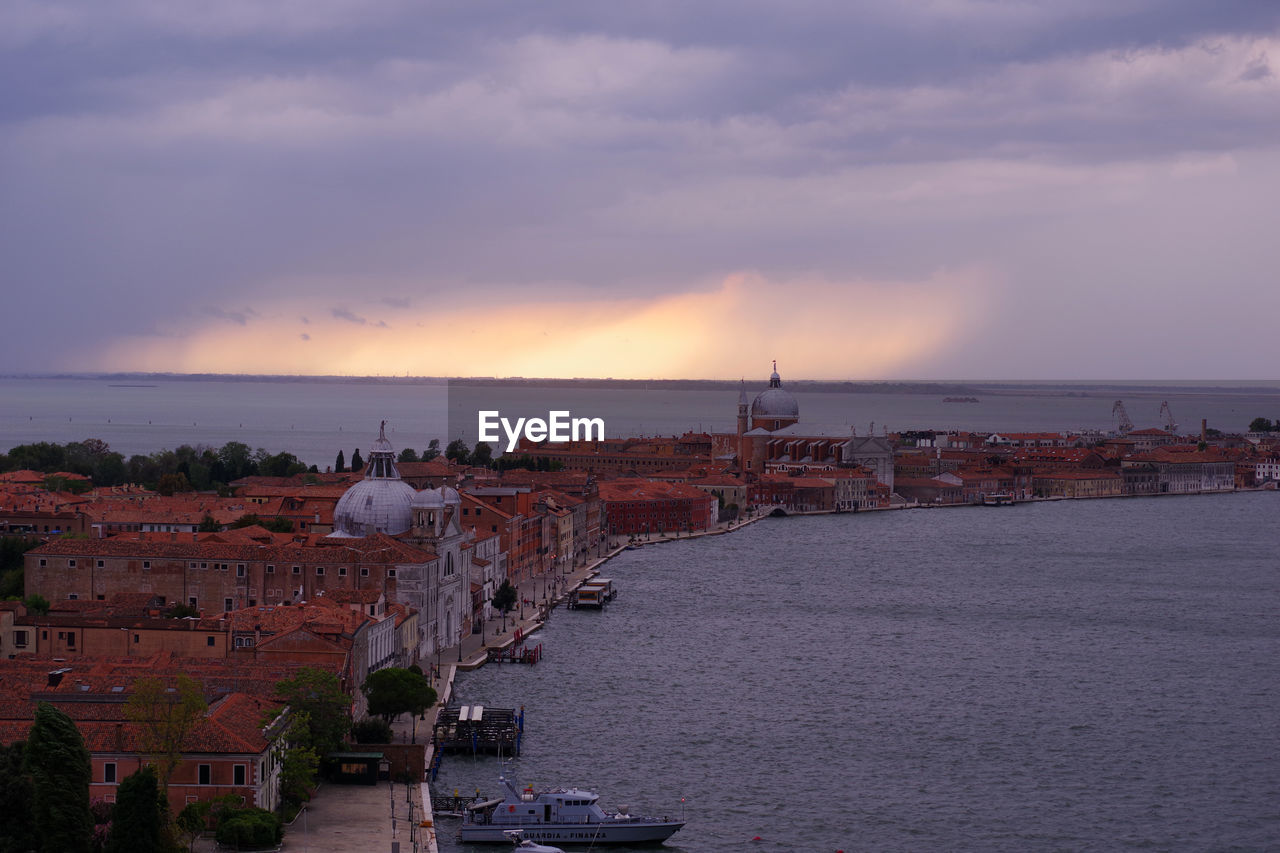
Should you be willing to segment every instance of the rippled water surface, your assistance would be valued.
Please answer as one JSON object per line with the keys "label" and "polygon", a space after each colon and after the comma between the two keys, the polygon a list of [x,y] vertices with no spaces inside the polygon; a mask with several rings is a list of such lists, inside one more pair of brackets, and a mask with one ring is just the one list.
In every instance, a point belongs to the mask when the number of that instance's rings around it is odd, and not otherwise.
{"label": "rippled water surface", "polygon": [[[737,533],[628,551],[605,567],[623,593],[606,613],[558,611],[538,636],[547,657],[535,667],[490,667],[459,677],[458,701],[527,708],[526,747],[514,766],[522,783],[593,787],[606,807],[629,804],[633,812],[679,814],[683,805],[689,823],[666,847],[685,851],[1280,849],[1280,646],[1279,495],[1265,494],[1047,503],[998,509],[951,509],[766,520]],[[449,757],[436,789],[496,792],[497,759]]]}

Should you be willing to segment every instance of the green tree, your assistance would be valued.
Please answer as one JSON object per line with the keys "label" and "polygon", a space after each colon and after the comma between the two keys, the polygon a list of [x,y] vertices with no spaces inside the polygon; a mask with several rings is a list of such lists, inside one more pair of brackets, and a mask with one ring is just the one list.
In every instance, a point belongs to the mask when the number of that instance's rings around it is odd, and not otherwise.
{"label": "green tree", "polygon": [[503,615],[503,624],[502,631],[506,631],[506,614],[517,604],[517,592],[508,579],[504,578],[503,582],[495,592],[491,599],[492,606],[501,611]]}
{"label": "green tree", "polygon": [[411,463],[419,461],[417,452],[411,448],[404,448],[399,455],[397,461],[403,463]]}
{"label": "green tree", "polygon": [[1275,431],[1276,425],[1269,419],[1263,417],[1259,417],[1252,420],[1249,426],[1249,432],[1270,432]]}
{"label": "green tree", "polygon": [[243,847],[255,848],[266,847],[280,843],[283,836],[283,825],[279,816],[263,809],[251,807],[225,812],[220,819],[215,834],[219,845],[239,849]]}
{"label": "green tree", "polygon": [[0,810],[0,853],[23,853],[37,848],[36,828],[32,818],[34,792],[31,778],[23,769],[25,745],[22,741],[8,746],[0,745],[0,802],[3,806]]}
{"label": "green tree", "polygon": [[340,449],[337,454],[334,467],[334,471],[337,473],[343,473],[346,471],[345,462],[345,457],[344,452]]}
{"label": "green tree", "polygon": [[23,600],[23,604],[28,610],[36,613],[42,616],[48,613],[51,606],[50,602],[41,595],[37,593],[33,593]]}
{"label": "green tree", "polygon": [[209,816],[213,803],[209,801],[189,802],[179,813],[175,820],[175,825],[180,835],[185,842],[189,851],[193,851],[196,841],[208,826]]}
{"label": "green tree", "polygon": [[432,439],[429,444],[426,450],[424,450],[421,456],[421,461],[430,461],[440,455],[439,443],[439,439]]}
{"label": "green tree", "polygon": [[183,745],[189,733],[203,717],[207,707],[201,684],[183,673],[178,676],[174,688],[170,690],[160,679],[149,677],[136,679],[124,709],[125,717],[136,724],[142,750],[155,764],[159,785],[165,792],[174,769],[181,763]]}
{"label": "green tree", "polygon": [[393,734],[390,724],[382,719],[369,718],[354,723],[352,729],[352,736],[357,744],[380,744],[391,743]]}
{"label": "green tree", "polygon": [[228,483],[256,474],[257,470],[250,447],[244,443],[232,441],[223,445],[217,453],[217,460],[218,464],[214,469],[216,479]]}
{"label": "green tree", "polygon": [[309,800],[316,783],[319,764],[319,754],[313,742],[312,722],[307,712],[294,712],[287,731],[282,739],[284,746],[278,756],[280,763],[280,789],[282,798],[288,806],[295,807]]}
{"label": "green tree", "polygon": [[163,614],[165,618],[178,619],[199,617],[200,613],[199,609],[189,604],[181,603],[174,605]]}
{"label": "green tree", "polygon": [[94,825],[90,809],[89,785],[91,778],[91,761],[82,737],[74,723],[66,714],[44,701],[37,705],[34,722],[25,750],[24,768],[31,778],[33,789],[31,815],[40,843],[39,850],[63,853],[89,853]]}
{"label": "green tree", "polygon": [[435,703],[437,696],[429,681],[424,675],[400,668],[390,667],[369,674],[360,688],[368,700],[369,714],[383,718],[388,724],[403,713],[412,713],[414,722],[414,739],[416,743],[416,719]]}
{"label": "green tree", "polygon": [[469,451],[464,441],[460,438],[450,442],[445,451],[446,458],[459,464],[465,464],[469,456]]}
{"label": "green tree", "polygon": [[293,678],[279,682],[276,686],[276,697],[286,703],[295,714],[307,714],[308,742],[320,756],[340,750],[351,727],[351,699],[343,690],[337,677],[330,672],[310,667],[303,667]]}
{"label": "green tree", "polygon": [[484,442],[478,442],[475,446],[469,458],[470,464],[476,466],[488,467],[492,461],[492,447],[488,444]]}
{"label": "green tree", "polygon": [[359,449],[357,447],[353,452],[351,459],[351,472],[359,472],[364,466],[364,462],[361,457]]}
{"label": "green tree", "polygon": [[198,532],[220,532],[223,526],[207,512],[203,517],[198,527]]}
{"label": "green tree", "polygon": [[306,471],[306,465],[296,458],[293,454],[285,452],[269,455],[260,449],[255,457],[258,464],[259,474],[263,476],[282,477],[291,477]]}
{"label": "green tree", "polygon": [[146,766],[122,780],[117,790],[117,797],[104,853],[169,853],[172,846],[169,839],[167,802],[163,800],[154,766]]}
{"label": "green tree", "polygon": [[170,497],[176,493],[193,491],[194,489],[184,473],[180,472],[162,474],[156,484],[156,491],[163,496]]}
{"label": "green tree", "polygon": [[492,597],[491,602],[494,607],[505,613],[512,609],[517,602],[517,594],[515,589],[508,579],[504,579],[502,583]]}
{"label": "green tree", "polygon": [[293,532],[294,526],[291,520],[278,516],[271,519],[263,519],[255,514],[245,514],[232,523],[229,527],[235,529],[257,525],[262,527],[272,532],[288,533]]}

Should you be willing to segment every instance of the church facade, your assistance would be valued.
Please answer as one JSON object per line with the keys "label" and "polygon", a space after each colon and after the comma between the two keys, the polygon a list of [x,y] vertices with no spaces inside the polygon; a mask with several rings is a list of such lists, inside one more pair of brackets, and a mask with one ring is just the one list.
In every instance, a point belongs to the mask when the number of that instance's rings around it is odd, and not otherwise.
{"label": "church facade", "polygon": [[741,475],[750,478],[773,472],[807,473],[859,466],[874,472],[878,482],[893,490],[893,447],[885,437],[857,436],[853,429],[846,434],[801,425],[798,401],[793,394],[784,388],[775,363],[768,385],[749,402],[744,382],[737,403],[736,433],[730,435],[718,434],[713,437],[717,455],[734,457]]}
{"label": "church facade", "polygon": [[470,630],[472,615],[471,578],[474,531],[463,527],[460,518],[461,497],[457,491],[446,486],[418,491],[402,481],[395,465],[395,452],[385,436],[385,420],[370,452],[363,479],[345,492],[334,508],[334,532],[325,539],[339,543],[343,540],[385,534],[429,552],[437,558],[426,563],[399,566],[396,580],[397,600],[419,611],[418,655],[425,658],[442,648],[457,645]]}

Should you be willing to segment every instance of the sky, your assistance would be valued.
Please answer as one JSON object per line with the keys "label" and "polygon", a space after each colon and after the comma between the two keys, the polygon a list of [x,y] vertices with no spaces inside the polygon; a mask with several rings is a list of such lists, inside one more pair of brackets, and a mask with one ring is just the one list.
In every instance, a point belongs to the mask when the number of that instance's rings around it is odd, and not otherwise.
{"label": "sky", "polygon": [[916,2],[705,0],[538,2],[354,0],[115,0],[0,0],[0,306],[0,373],[125,371],[372,375],[723,378],[766,375],[775,357],[784,377],[874,379],[1276,379],[1280,252],[1280,4],[1256,0],[923,0]]}

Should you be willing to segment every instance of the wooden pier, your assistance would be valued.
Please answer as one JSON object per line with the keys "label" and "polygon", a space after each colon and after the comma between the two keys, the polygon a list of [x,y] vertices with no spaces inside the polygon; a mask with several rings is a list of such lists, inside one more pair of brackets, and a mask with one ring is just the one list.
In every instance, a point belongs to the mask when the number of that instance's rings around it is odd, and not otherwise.
{"label": "wooden pier", "polygon": [[505,663],[516,663],[532,665],[537,663],[541,659],[542,653],[542,644],[533,647],[512,645],[506,648],[487,648],[487,658],[488,662]]}
{"label": "wooden pier", "polygon": [[493,753],[510,756],[519,756],[523,729],[524,709],[490,708],[478,705],[465,706],[443,708],[438,712],[432,735],[437,753],[450,752]]}

